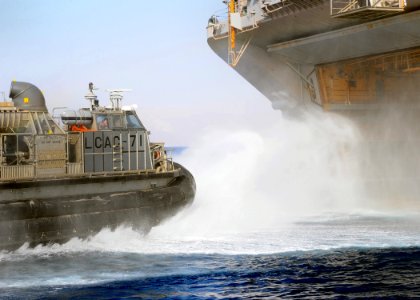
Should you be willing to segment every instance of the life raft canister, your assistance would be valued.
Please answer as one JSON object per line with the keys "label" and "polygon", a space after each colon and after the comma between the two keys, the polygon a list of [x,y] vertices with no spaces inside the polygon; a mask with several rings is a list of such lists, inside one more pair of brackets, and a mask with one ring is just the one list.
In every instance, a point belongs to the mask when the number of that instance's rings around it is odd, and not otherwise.
{"label": "life raft canister", "polygon": [[89,130],[86,126],[82,125],[71,125],[70,127],[70,131],[75,132],[87,132],[92,130]]}

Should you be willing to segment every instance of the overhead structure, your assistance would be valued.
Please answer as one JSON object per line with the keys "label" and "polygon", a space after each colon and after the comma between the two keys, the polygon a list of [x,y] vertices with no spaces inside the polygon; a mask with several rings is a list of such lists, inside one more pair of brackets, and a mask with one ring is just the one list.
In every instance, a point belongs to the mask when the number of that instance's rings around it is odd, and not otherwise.
{"label": "overhead structure", "polygon": [[[228,20],[213,16],[208,26],[208,42],[216,52],[272,101],[275,107],[286,107],[290,105],[287,101],[299,102],[302,97],[327,109],[357,109],[361,106],[385,101],[380,97],[384,88],[391,94],[396,94],[401,86],[401,80],[405,83],[418,81],[420,76],[418,58],[420,51],[420,0],[267,0],[249,1],[228,0]],[[225,55],[223,42],[228,39],[228,56]],[[237,47],[240,40],[243,47]]]}
{"label": "overhead structure", "polygon": [[405,8],[406,4],[406,0],[331,0],[331,16],[335,17],[365,19],[374,19],[384,17],[386,17],[403,12]]}
{"label": "overhead structure", "polygon": [[[316,112],[321,119],[327,115],[318,114],[319,110],[340,115],[341,121],[344,117],[357,137],[357,145],[354,156],[348,155],[352,150],[350,141],[345,141],[337,151],[340,155],[340,162],[349,162],[349,169],[359,171],[358,186],[367,187],[366,191],[370,198],[397,203],[418,203],[420,174],[419,136],[420,128],[420,0],[247,0],[245,10],[237,18],[233,18],[233,10],[229,10],[229,21],[217,16],[208,26],[208,43],[215,53],[230,65],[246,80],[270,100],[272,106],[292,118],[297,116],[301,120],[309,113]],[[245,42],[252,35],[252,39],[239,60],[232,42],[226,42],[229,36]],[[334,176],[340,171],[334,168]],[[313,153],[320,156],[326,153]],[[229,43],[229,54],[226,50]]]}
{"label": "overhead structure", "polygon": [[[226,0],[227,8],[227,19],[225,25],[227,26],[228,50],[228,62],[233,68],[237,65],[245,51],[251,42],[252,36],[244,36],[244,38],[239,38],[240,35],[258,27],[256,21],[253,16],[248,16],[247,11],[248,5],[246,0]],[[215,38],[216,31],[221,30],[219,20],[216,16],[212,16],[209,21],[208,32]],[[223,37],[226,34],[222,34]]]}

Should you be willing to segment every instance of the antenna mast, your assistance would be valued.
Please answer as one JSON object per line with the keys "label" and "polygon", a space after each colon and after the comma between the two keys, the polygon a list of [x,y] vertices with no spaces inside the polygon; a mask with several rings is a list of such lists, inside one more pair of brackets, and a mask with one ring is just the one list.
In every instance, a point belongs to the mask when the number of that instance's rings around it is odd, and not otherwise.
{"label": "antenna mast", "polygon": [[99,102],[97,98],[97,95],[92,91],[97,90],[97,89],[91,81],[89,84],[89,91],[87,95],[85,95],[85,99],[89,101],[90,103],[91,110],[93,110],[99,106]]}

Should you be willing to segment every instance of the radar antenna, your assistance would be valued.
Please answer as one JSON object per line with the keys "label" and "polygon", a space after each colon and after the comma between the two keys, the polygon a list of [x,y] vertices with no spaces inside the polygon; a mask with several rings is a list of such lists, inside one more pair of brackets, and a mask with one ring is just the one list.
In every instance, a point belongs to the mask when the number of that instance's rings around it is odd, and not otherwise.
{"label": "radar antenna", "polygon": [[110,96],[110,101],[112,105],[112,110],[119,111],[121,110],[121,102],[123,98],[123,93],[133,91],[130,89],[108,89],[107,91],[109,92]]}
{"label": "radar antenna", "polygon": [[93,110],[99,106],[99,102],[95,93],[94,95],[94,90],[98,90],[98,88],[96,88],[92,82],[90,82],[88,87],[89,91],[87,95],[85,95],[85,99],[89,101],[90,103],[91,110]]}

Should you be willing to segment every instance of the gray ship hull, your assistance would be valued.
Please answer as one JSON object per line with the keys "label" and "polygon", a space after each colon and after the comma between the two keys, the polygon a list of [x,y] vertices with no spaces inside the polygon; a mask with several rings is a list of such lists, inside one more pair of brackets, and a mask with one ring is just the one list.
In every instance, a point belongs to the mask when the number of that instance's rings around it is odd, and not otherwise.
{"label": "gray ship hull", "polygon": [[[239,49],[249,38],[249,43],[234,70],[271,101],[273,108],[286,111],[300,107],[307,104],[314,103],[327,110],[360,110],[359,102],[379,102],[374,99],[366,97],[363,101],[352,101],[332,103],[322,93],[324,82],[320,82],[320,77],[316,70],[317,66],[364,57],[368,58],[374,55],[386,55],[390,53],[404,53],[408,49],[418,49],[420,45],[420,1],[415,0],[407,1],[408,7],[406,12],[384,18],[363,19],[351,18],[335,18],[330,16],[330,1],[326,0],[312,1],[291,0],[296,4],[293,10],[280,9],[272,14],[266,12],[256,27],[237,32],[236,45]],[[226,23],[221,22],[220,26],[210,29],[208,43],[212,50],[224,61],[229,62],[229,45]],[[256,1],[254,5],[249,7],[247,11],[258,10],[257,6],[265,2],[280,2],[276,1]],[[416,85],[420,82],[418,72],[413,72],[410,80]],[[402,87],[392,92],[404,92],[406,88]],[[307,84],[313,86],[312,90],[308,89]]]}
{"label": "gray ship hull", "polygon": [[81,178],[67,178],[51,180],[8,182],[0,183],[0,249],[16,249],[26,243],[33,247],[38,244],[63,243],[74,237],[85,238],[98,232],[105,227],[113,229],[121,225],[130,226],[145,233],[165,219],[176,214],[179,210],[192,203],[195,193],[195,182],[190,172],[181,166],[176,164],[177,170],[173,172],[142,174],[100,176]]}
{"label": "gray ship hull", "polygon": [[[270,101],[274,109],[279,109],[290,117],[307,121],[306,114],[315,114],[323,118],[321,112],[339,114],[353,124],[357,135],[353,152],[343,157],[343,164],[348,164],[347,168],[359,170],[358,178],[370,199],[379,199],[375,203],[388,202],[392,205],[411,207],[418,202],[420,174],[419,137],[420,99],[419,95],[420,75],[420,0],[410,0],[399,2],[405,8],[386,7],[367,7],[373,3],[389,3],[390,1],[346,1],[325,0],[303,1],[299,0],[241,1],[231,0],[232,6],[229,10],[230,19],[214,16],[208,22],[208,44],[214,52]],[[334,3],[348,3],[346,15],[334,13],[333,7]]]}

